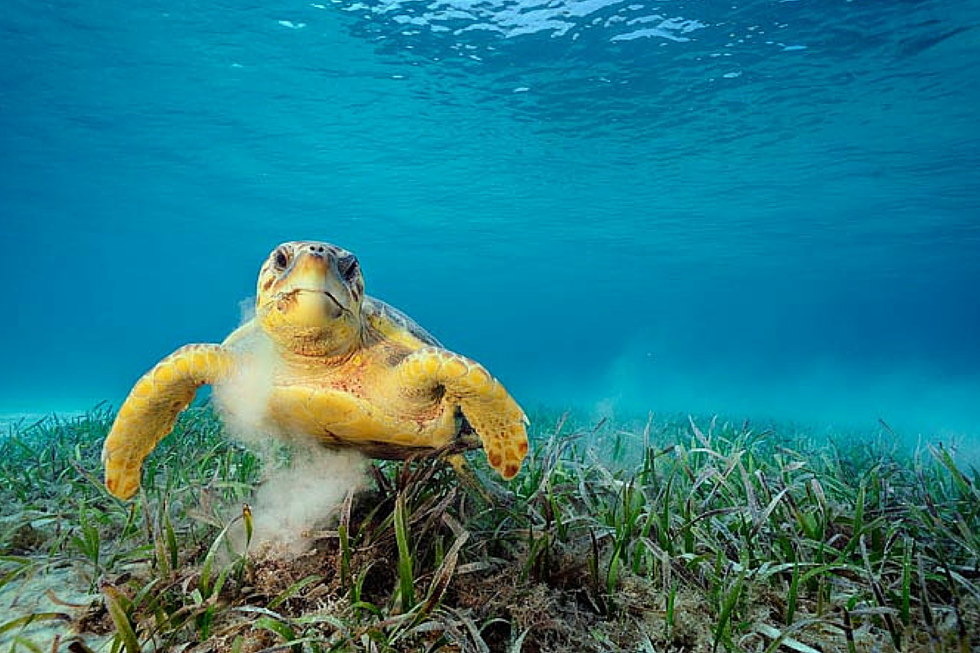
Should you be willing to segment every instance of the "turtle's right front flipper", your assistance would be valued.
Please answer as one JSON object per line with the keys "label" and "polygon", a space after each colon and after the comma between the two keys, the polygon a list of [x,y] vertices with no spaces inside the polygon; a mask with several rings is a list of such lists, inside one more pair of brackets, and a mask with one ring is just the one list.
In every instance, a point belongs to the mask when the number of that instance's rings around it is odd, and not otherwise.
{"label": "turtle's right front flipper", "polygon": [[122,499],[128,499],[135,494],[139,486],[143,460],[172,429],[177,417],[190,403],[199,387],[227,377],[234,367],[234,356],[219,345],[185,345],[161,361],[138,381],[121,407],[103,447],[102,460],[105,467],[105,484],[110,493]]}

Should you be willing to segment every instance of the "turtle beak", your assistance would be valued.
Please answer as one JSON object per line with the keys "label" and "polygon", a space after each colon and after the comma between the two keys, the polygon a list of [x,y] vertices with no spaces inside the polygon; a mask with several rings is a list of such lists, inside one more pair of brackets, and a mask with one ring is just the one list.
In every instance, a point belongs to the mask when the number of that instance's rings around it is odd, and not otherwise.
{"label": "turtle beak", "polygon": [[288,273],[288,285],[282,294],[294,296],[298,304],[321,315],[325,314],[331,318],[337,318],[343,313],[353,313],[355,301],[350,289],[340,273],[337,258],[328,252],[305,251],[298,254]]}

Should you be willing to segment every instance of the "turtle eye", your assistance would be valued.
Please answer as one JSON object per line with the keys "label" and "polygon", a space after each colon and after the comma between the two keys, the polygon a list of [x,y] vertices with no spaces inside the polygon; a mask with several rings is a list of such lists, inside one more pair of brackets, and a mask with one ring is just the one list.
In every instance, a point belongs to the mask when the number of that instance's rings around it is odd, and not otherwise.
{"label": "turtle eye", "polygon": [[359,264],[355,256],[352,255],[339,261],[339,268],[346,282],[349,282],[353,280],[357,273]]}
{"label": "turtle eye", "polygon": [[277,268],[281,270],[285,268],[288,264],[289,258],[287,254],[284,249],[280,248],[275,252],[274,257],[274,263]]}

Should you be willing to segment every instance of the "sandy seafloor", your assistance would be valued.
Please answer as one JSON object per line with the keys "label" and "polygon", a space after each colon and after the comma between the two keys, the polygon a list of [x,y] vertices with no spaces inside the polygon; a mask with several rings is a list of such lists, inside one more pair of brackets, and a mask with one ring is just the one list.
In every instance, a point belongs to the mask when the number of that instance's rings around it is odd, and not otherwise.
{"label": "sandy seafloor", "polygon": [[[39,568],[0,587],[0,626],[18,616],[34,613],[58,613],[76,617],[79,613],[79,607],[102,600],[98,590],[91,587],[83,572],[70,565],[52,565]],[[9,650],[19,640],[16,650],[29,650],[22,645],[25,641],[49,651],[57,637],[63,642],[77,635],[66,620],[50,620],[13,628],[0,634],[0,650]],[[927,446],[946,445],[959,465],[965,468],[980,468],[980,451],[970,445],[972,441],[967,436],[951,437],[932,437],[921,435],[903,442],[896,441],[891,444],[926,454]],[[0,413],[0,438],[50,420],[68,421],[84,416],[86,411],[64,410],[55,412],[14,412]],[[96,651],[107,650],[112,640],[111,634],[100,636],[87,632],[82,635],[82,641]],[[820,447],[832,433],[845,433],[850,429],[839,429],[826,425],[812,427],[814,432],[824,434],[814,439],[813,446]],[[4,523],[18,516],[6,514],[0,505],[0,529],[4,528]],[[806,431],[811,430],[800,424],[786,424],[787,428]],[[869,442],[875,438],[870,430],[866,435]]]}
{"label": "sandy seafloor", "polygon": [[[71,616],[76,615],[80,606],[89,604],[100,599],[97,595],[88,594],[81,588],[86,584],[71,567],[52,567],[37,570],[33,573],[8,584],[0,589],[0,625],[12,618],[33,613],[60,613]],[[49,620],[32,623],[0,633],[0,649],[7,651],[19,639],[17,650],[29,650],[21,644],[26,641],[39,646],[44,650],[52,650],[52,644],[59,635],[62,642],[75,635],[68,622],[60,620]],[[96,651],[107,650],[112,638],[111,634],[102,636],[85,633],[83,639],[86,645]]]}
{"label": "sandy seafloor", "polygon": [[[71,567],[49,567],[36,570],[0,588],[0,624],[6,623],[10,618],[33,613],[56,612],[70,614],[75,611],[71,608],[57,603],[87,604],[98,598],[85,592],[81,589],[85,584]],[[34,623],[22,628],[15,628],[0,634],[0,649],[7,650],[18,637],[43,647],[49,647],[57,634],[64,640],[73,634],[66,622],[54,620]],[[4,437],[16,430],[21,430],[42,421],[55,418],[67,420],[83,415],[85,411],[60,411],[56,412],[20,412],[0,413],[0,437]],[[98,650],[99,645],[109,641],[112,637],[100,638],[89,633],[84,637],[87,644]],[[0,507],[0,529],[6,520],[17,516],[7,515]],[[18,646],[18,650],[27,650],[22,646]]]}

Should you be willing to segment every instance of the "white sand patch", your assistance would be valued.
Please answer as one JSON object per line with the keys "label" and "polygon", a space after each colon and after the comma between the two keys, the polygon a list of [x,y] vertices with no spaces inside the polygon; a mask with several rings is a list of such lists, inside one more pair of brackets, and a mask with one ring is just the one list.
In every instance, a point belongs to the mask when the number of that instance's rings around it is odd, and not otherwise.
{"label": "white sand patch", "polygon": [[86,605],[101,600],[100,596],[86,593],[87,583],[81,579],[69,568],[55,568],[39,566],[16,580],[0,588],[0,625],[25,615],[45,613],[61,613],[67,618],[61,619],[38,621],[0,633],[0,650],[10,650],[17,643],[17,650],[30,650],[25,642],[45,650],[51,650],[52,642],[58,637],[63,643],[73,638],[79,639],[94,650],[107,650],[112,638],[88,633],[79,634],[73,631],[67,619],[81,609],[60,604]]}

